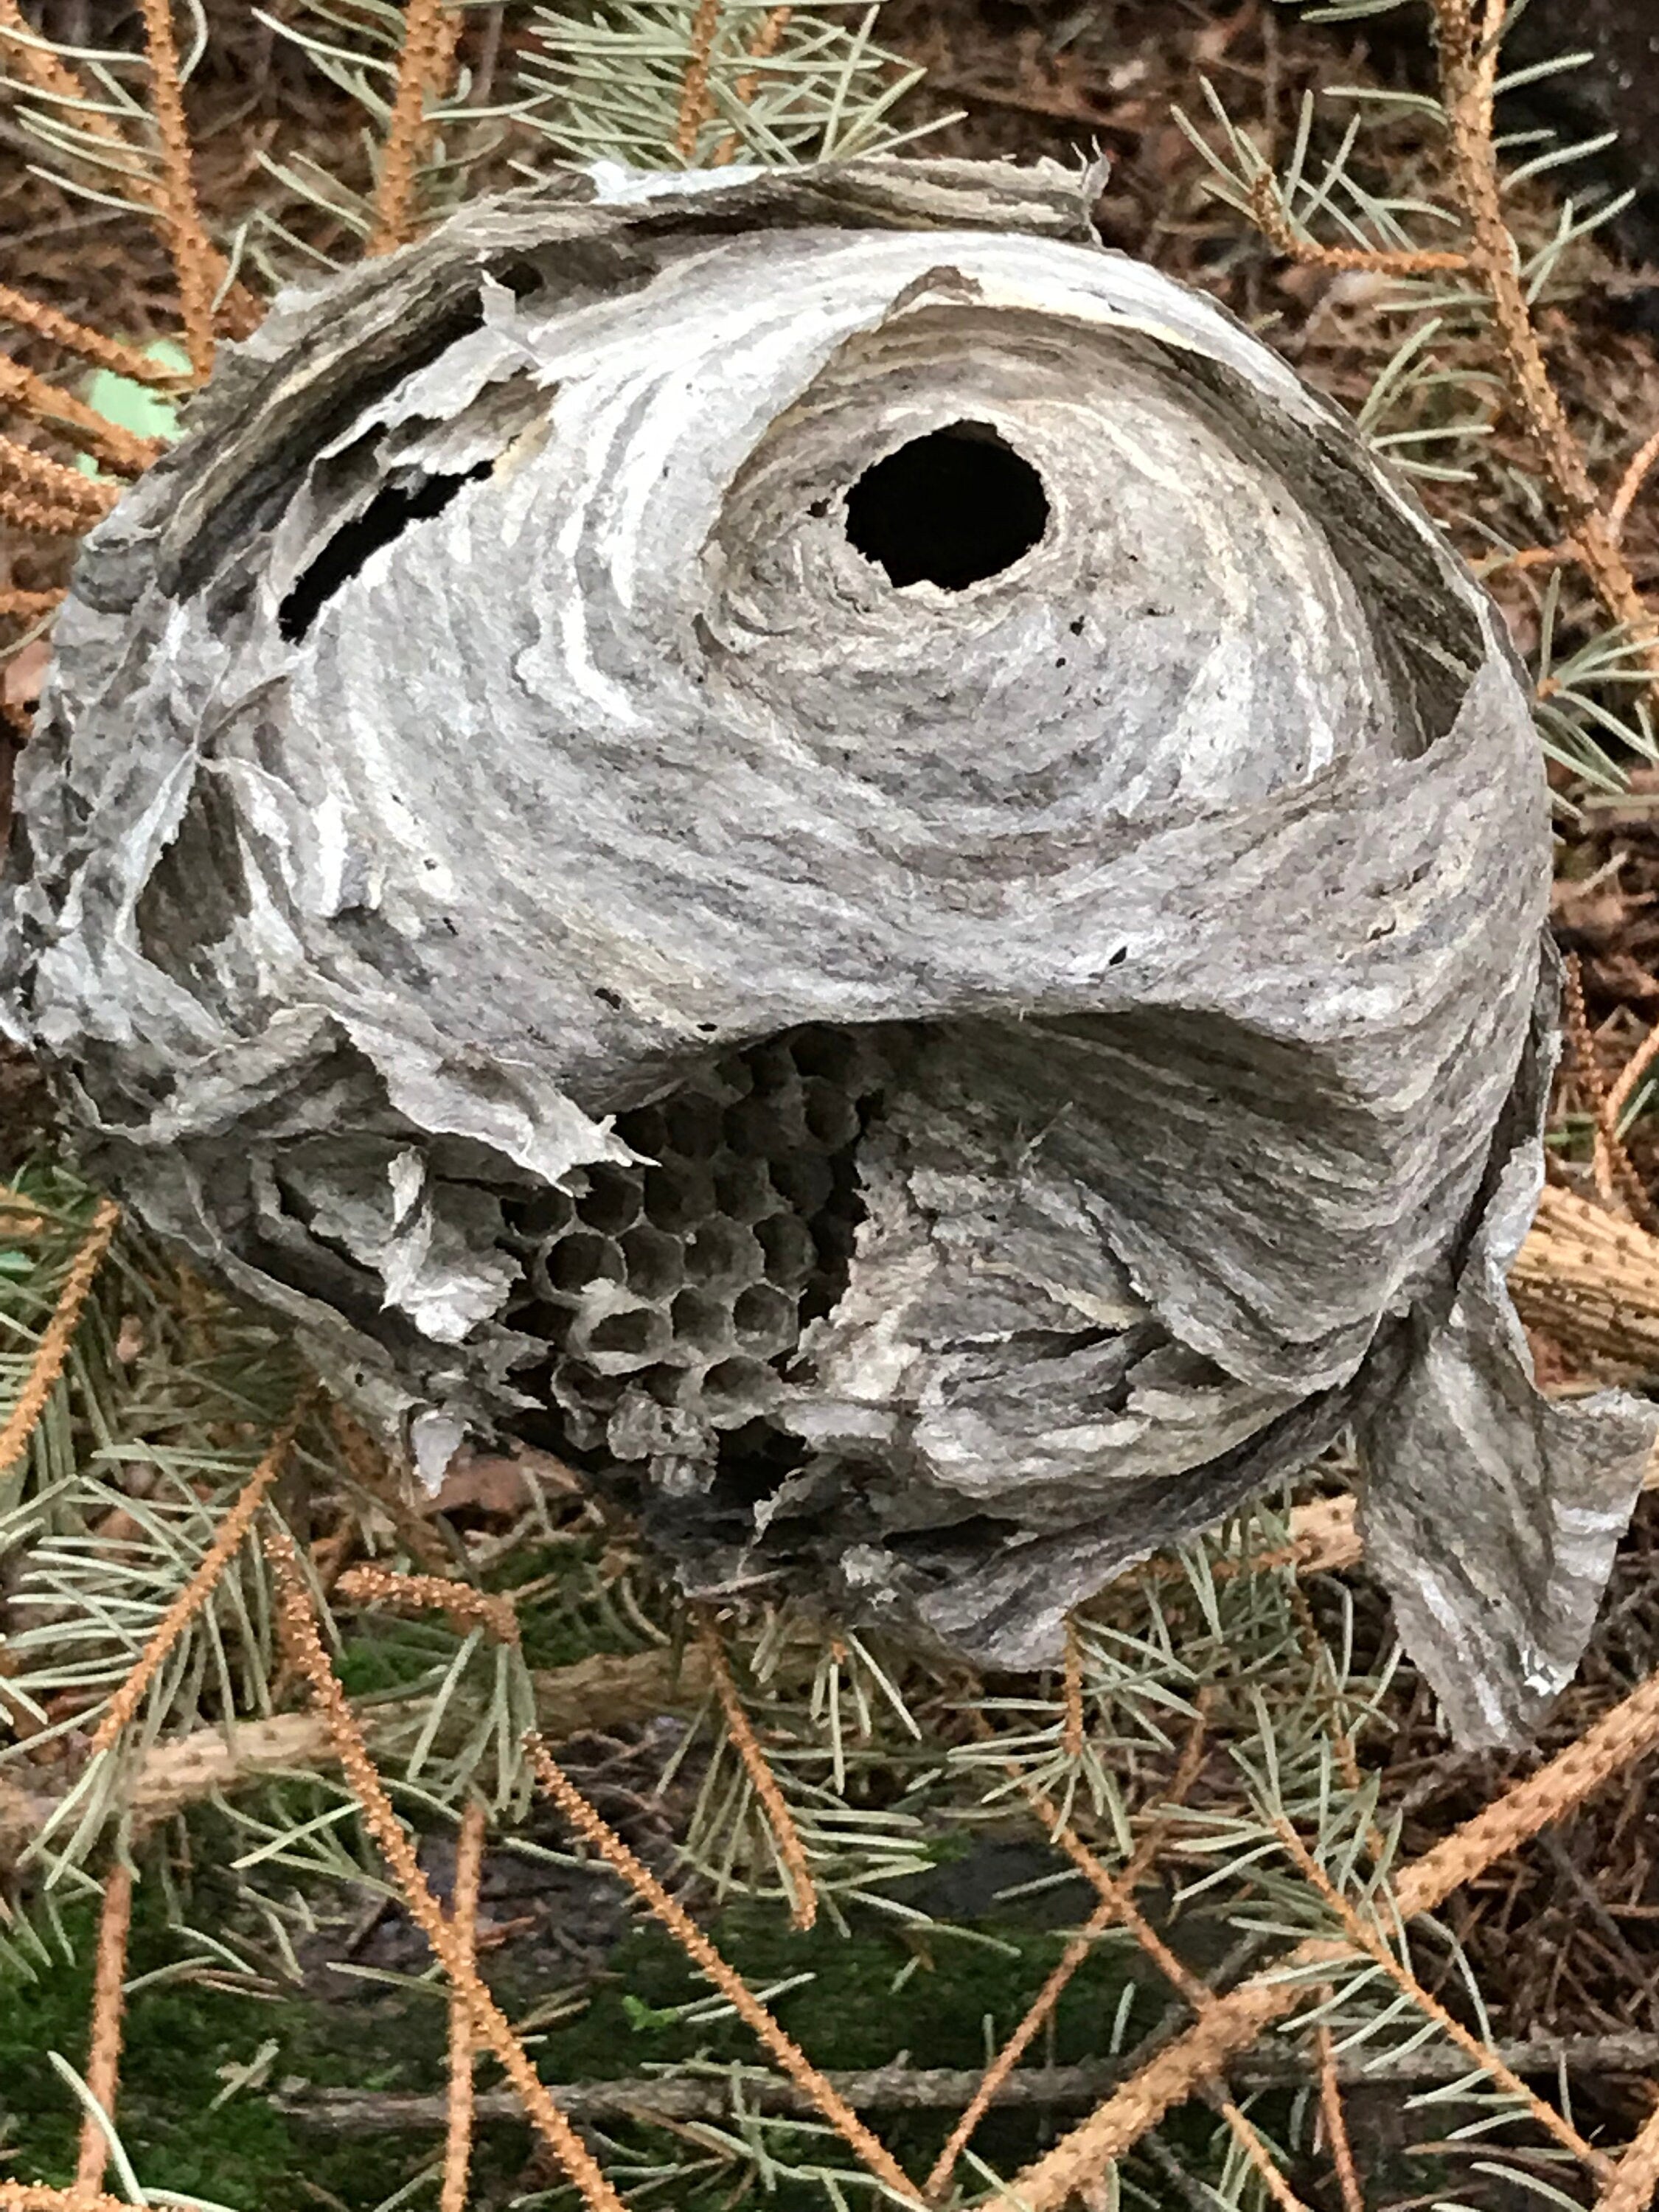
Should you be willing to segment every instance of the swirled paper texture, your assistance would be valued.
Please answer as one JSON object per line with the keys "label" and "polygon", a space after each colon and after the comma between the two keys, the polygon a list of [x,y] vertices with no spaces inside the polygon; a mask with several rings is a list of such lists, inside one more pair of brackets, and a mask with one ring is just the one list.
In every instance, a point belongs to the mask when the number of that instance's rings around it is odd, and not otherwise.
{"label": "swirled paper texture", "polygon": [[1546,796],[1523,690],[1489,604],[1335,413],[1212,303],[1093,243],[1078,180],[1056,172],[889,162],[765,178],[599,182],[474,208],[416,248],[289,298],[223,364],[183,441],[92,535],[61,619],[48,709],[25,763],[3,945],[11,1021],[55,1066],[97,1167],[160,1229],[295,1321],[326,1371],[437,1466],[469,1429],[550,1441],[632,1498],[690,1587],[741,1590],[789,1579],[1003,1665],[1052,1657],[1064,1609],[1133,1560],[1218,1517],[1352,1428],[1366,1460],[1369,1542],[1413,1656],[1471,1742],[1523,1731],[1576,1665],[1652,1437],[1650,1410],[1618,1397],[1551,1407],[1535,1393],[1503,1278],[1535,1199],[1551,1030]]}

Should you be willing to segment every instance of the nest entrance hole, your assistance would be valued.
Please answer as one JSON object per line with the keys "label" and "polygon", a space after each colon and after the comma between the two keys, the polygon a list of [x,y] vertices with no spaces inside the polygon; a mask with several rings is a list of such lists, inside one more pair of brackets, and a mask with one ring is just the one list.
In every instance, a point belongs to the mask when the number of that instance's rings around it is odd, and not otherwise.
{"label": "nest entrance hole", "polygon": [[962,421],[911,441],[872,465],[855,482],[847,495],[847,536],[857,552],[884,571],[897,588],[924,580],[957,592],[1009,568],[1041,540],[1048,525],[1050,507],[1040,475],[989,423]]}

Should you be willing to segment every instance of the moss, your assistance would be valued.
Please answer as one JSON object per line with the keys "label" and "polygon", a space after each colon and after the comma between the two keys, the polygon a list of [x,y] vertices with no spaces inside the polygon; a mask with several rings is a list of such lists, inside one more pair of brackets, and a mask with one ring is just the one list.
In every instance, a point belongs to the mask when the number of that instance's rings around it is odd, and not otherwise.
{"label": "moss", "polygon": [[[333,2200],[353,2212],[368,2212],[438,2154],[432,2133],[334,2142],[276,2112],[259,2092],[244,2092],[212,2112],[223,2067],[246,2063],[264,2041],[279,2043],[272,2079],[397,2090],[434,2089],[444,2080],[445,2008],[434,1999],[341,1980],[341,1991],[271,2001],[179,1980],[141,1990],[130,2005],[119,2117],[122,2136],[142,2181],[253,2212]],[[986,2015],[999,2039],[1011,2029],[1054,1964],[1064,1938],[1055,1931],[988,1925],[996,1948],[932,1930],[918,1935],[864,1911],[847,1937],[825,1923],[806,1936],[790,1929],[769,1908],[743,1904],[714,1922],[715,1941],[757,1989],[805,1973],[813,1980],[776,1998],[776,2014],[821,2066],[854,2069],[881,2065],[907,2049],[929,2066],[974,2066],[984,2057]],[[739,2022],[685,2023],[677,2009],[712,1994],[665,1933],[641,1926],[620,1945],[584,2014],[545,2034],[537,2047],[540,2070],[550,2081],[612,2078],[696,2057],[752,2062],[755,2039]],[[14,2173],[63,2183],[72,2173],[77,2125],[70,2094],[45,2056],[54,2048],[77,2066],[84,2063],[94,1918],[88,1907],[65,1916],[78,1957],[30,1984],[0,1984],[0,2095]],[[1077,1974],[1057,2010],[1054,2048],[1061,2061],[1098,2053],[1132,1961],[1108,1941]],[[140,1890],[131,1961],[135,1978],[179,1960],[180,1940],[162,1924],[155,1889]],[[933,2158],[951,2116],[906,2114],[885,2129],[898,2155],[919,2171]],[[545,1991],[547,1960],[508,1954],[496,1968],[497,1988],[510,2012]],[[497,2127],[480,2144],[480,2158],[504,2192],[531,2149],[524,2130]],[[626,2144],[647,2164],[665,2154],[667,2141],[645,2128],[623,2132]],[[1015,2159],[1032,2145],[1029,2121],[993,2122]],[[727,2170],[705,2202],[724,2202],[734,2179]],[[704,2197],[685,2195],[684,2212],[700,2212]],[[780,2212],[793,2212],[787,2191],[774,2200]],[[493,2201],[481,2178],[478,2203]]]}
{"label": "moss", "polygon": [[[307,2185],[317,2185],[356,2212],[380,2203],[433,2154],[431,2137],[387,2137],[332,2145],[295,2126],[257,2092],[240,2094],[212,2111],[223,2067],[246,2064],[264,2041],[279,2042],[276,2071],[325,2082],[362,2079],[362,2027],[348,2010],[298,1998],[276,2002],[177,1980],[138,1990],[128,2008],[118,2118],[121,2138],[141,2182],[256,2212],[316,2203]],[[0,2135],[13,2176],[64,2185],[75,2169],[79,2122],[71,2092],[51,2066],[47,2053],[55,2050],[78,2069],[85,2065],[94,1917],[89,1905],[67,1911],[64,1922],[76,1956],[31,1982],[0,1981]],[[141,1891],[135,1917],[130,1971],[136,1978],[179,1960],[179,1938],[160,1923],[159,1899]],[[378,2008],[374,2038],[397,2034],[395,2009]]]}

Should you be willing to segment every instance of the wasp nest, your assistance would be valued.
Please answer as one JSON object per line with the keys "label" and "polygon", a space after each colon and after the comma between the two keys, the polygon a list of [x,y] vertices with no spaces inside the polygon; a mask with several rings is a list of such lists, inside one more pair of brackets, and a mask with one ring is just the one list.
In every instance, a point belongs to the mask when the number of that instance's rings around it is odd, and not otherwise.
{"label": "wasp nest", "polygon": [[1487,601],[1339,417],[1212,303],[1095,244],[1076,178],[904,162],[665,183],[616,176],[470,210],[422,245],[290,298],[223,365],[185,439],[92,536],[58,627],[57,673],[24,772],[4,944],[12,1025],[51,1059],[101,1172],[156,1226],[295,1320],[328,1373],[437,1468],[469,1430],[548,1443],[630,1498],[692,1589],[796,1584],[1005,1665],[1052,1656],[1064,1608],[1130,1562],[1223,1515],[1351,1430],[1365,1463],[1367,1543],[1412,1652],[1471,1741],[1523,1729],[1575,1665],[1652,1434],[1649,1410],[1615,1398],[1551,1406],[1535,1394],[1503,1279],[1537,1197],[1554,989],[1541,935],[1549,860],[1546,800],[1523,691]]}

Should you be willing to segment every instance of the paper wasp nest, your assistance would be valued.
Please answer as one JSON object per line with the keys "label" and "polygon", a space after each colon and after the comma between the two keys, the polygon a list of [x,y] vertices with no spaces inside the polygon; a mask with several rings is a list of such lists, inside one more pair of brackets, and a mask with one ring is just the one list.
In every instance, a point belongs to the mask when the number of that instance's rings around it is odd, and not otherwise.
{"label": "paper wasp nest", "polygon": [[1652,1434],[1650,1410],[1614,1397],[1554,1407],[1537,1396],[1502,1278],[1532,1212],[1552,1036],[1546,798],[1522,689],[1487,602],[1335,414],[1212,303],[1093,243],[1078,179],[997,167],[872,163],[783,176],[599,183],[473,208],[421,246],[288,299],[222,367],[184,441],[92,536],[60,623],[51,701],[26,759],[4,951],[13,1026],[47,1054],[84,1127],[89,1160],[155,1224],[298,1323],[328,1374],[412,1441],[428,1474],[469,1429],[547,1443],[630,1499],[692,1589],[798,1585],[1005,1665],[1050,1658],[1064,1608],[1152,1549],[1216,1519],[1352,1429],[1367,1468],[1366,1540],[1412,1652],[1471,1741],[1522,1729],[1576,1664]]}

